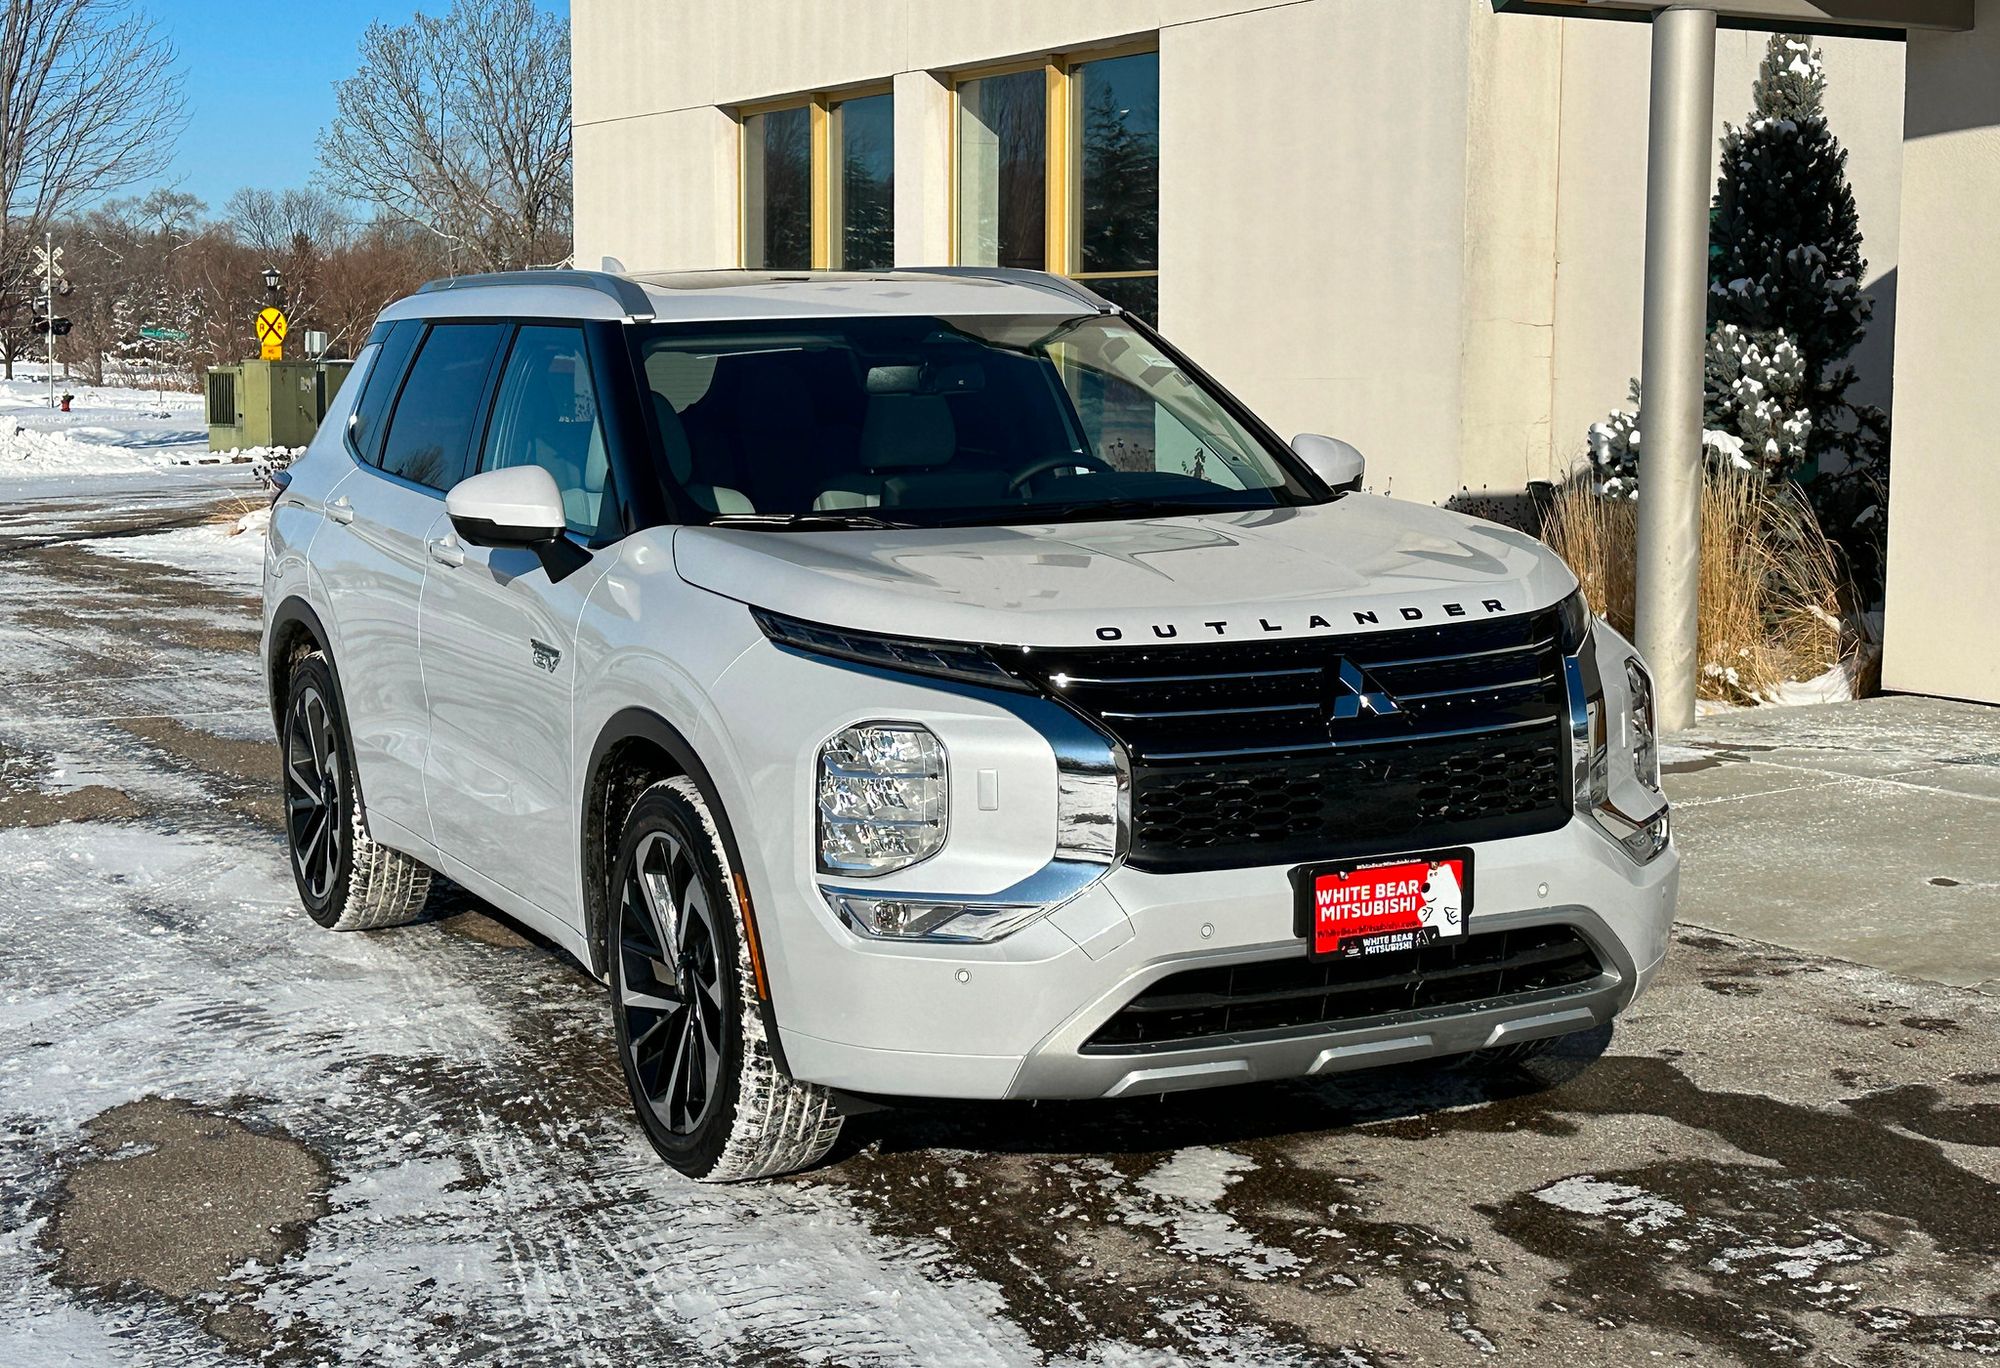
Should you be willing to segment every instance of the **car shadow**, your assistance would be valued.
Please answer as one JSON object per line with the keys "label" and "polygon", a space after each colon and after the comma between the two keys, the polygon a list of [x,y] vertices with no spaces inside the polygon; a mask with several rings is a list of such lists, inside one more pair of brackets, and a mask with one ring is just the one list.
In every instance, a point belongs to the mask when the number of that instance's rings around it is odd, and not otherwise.
{"label": "car shadow", "polygon": [[851,1117],[827,1162],[835,1165],[867,1148],[890,1154],[937,1148],[1015,1155],[1128,1154],[1334,1133],[1364,1124],[1454,1113],[1545,1094],[1583,1073],[1605,1053],[1614,1032],[1609,1024],[1559,1039],[1541,1056],[1518,1063],[1484,1063],[1465,1056],[1354,1071],[1326,1078],[1276,1081],[1120,1100],[974,1102],[902,1098],[886,1108]]}

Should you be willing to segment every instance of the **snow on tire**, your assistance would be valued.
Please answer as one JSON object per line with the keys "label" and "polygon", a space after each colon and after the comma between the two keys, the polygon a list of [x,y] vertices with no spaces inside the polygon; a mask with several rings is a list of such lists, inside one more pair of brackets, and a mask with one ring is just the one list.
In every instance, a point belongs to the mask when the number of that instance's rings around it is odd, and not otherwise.
{"label": "snow on tire", "polygon": [[422,914],[433,874],[425,865],[370,838],[353,778],[355,771],[330,664],[322,652],[312,650],[296,659],[290,675],[281,743],[287,838],[292,871],[305,909],[320,926],[335,931],[370,930],[405,924]]}
{"label": "snow on tire", "polygon": [[766,1034],[736,882],[712,814],[693,781],[678,777],[654,784],[642,793],[627,816],[614,869],[604,945],[620,1060],[639,1120],[657,1151],[677,1170],[701,1181],[726,1182],[771,1177],[809,1166],[824,1156],[837,1140],[843,1122],[827,1090],[790,1079],[777,1065]]}

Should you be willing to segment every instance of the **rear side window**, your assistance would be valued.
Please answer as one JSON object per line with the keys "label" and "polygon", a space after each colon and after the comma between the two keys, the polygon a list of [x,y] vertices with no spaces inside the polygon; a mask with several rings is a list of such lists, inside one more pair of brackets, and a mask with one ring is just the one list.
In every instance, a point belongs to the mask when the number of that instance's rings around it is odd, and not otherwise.
{"label": "rear side window", "polygon": [[369,372],[350,425],[350,436],[357,454],[370,464],[379,464],[380,437],[389,408],[393,401],[411,353],[423,330],[421,322],[405,320],[388,325],[379,341],[380,349]]}
{"label": "rear side window", "polygon": [[385,472],[435,489],[447,489],[463,477],[471,438],[481,428],[488,375],[506,331],[506,324],[434,324],[426,335],[394,407],[378,463]]}

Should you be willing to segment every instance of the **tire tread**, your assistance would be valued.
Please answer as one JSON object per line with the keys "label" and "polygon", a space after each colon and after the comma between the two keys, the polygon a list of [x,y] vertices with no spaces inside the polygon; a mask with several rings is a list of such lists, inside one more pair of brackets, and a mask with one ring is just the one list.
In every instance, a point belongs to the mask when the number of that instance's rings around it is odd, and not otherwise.
{"label": "tire tread", "polygon": [[828,1089],[790,1079],[778,1067],[767,1038],[746,934],[742,934],[743,913],[720,833],[696,785],[687,777],[674,777],[652,787],[672,791],[698,813],[717,868],[723,871],[724,899],[737,924],[737,970],[742,1038],[742,1063],[737,1100],[728,1137],[713,1166],[698,1179],[705,1182],[738,1182],[776,1176],[808,1167],[824,1157],[837,1141],[844,1122]]}
{"label": "tire tread", "polygon": [[[426,865],[369,837],[350,745],[342,716],[338,738],[347,775],[349,845],[347,878],[334,888],[328,907],[338,907],[339,915],[330,921],[315,913],[315,920],[326,929],[343,932],[385,929],[415,921],[426,907],[433,875]],[[330,687],[334,677],[331,663],[323,651],[312,650],[294,660],[292,674],[294,693],[300,673],[309,669],[323,672]]]}

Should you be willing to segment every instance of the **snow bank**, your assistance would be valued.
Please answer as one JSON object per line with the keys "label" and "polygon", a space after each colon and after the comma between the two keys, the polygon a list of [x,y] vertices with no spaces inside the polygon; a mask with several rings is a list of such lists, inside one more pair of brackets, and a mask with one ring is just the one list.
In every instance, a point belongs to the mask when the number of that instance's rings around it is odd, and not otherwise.
{"label": "snow bank", "polygon": [[261,582],[270,514],[269,507],[256,509],[231,522],[218,521],[148,535],[89,539],[76,544],[96,554],[143,561],[185,571],[229,588],[255,594]]}
{"label": "snow bank", "polygon": [[52,474],[82,475],[123,473],[157,467],[205,448],[207,438],[200,394],[58,383],[58,391],[76,395],[69,414],[50,409],[46,383],[29,377],[0,382],[0,476]]}

